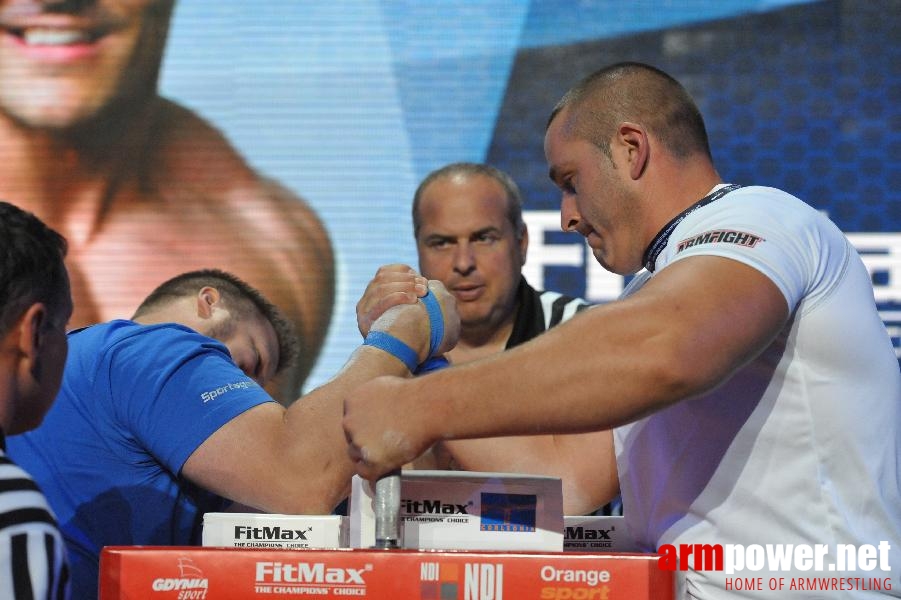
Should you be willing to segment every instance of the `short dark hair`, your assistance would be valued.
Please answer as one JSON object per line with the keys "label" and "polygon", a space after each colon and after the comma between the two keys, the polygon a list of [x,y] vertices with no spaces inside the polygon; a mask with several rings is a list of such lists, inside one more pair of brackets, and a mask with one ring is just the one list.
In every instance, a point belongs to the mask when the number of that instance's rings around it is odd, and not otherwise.
{"label": "short dark hair", "polygon": [[450,177],[457,175],[470,176],[481,175],[492,179],[499,183],[505,192],[508,203],[507,208],[507,217],[515,232],[517,239],[521,239],[525,231],[525,226],[522,215],[522,208],[523,202],[521,192],[511,176],[497,168],[487,164],[467,162],[456,162],[444,166],[433,171],[426,176],[418,186],[414,195],[412,209],[412,217],[414,229],[414,237],[417,237],[422,224],[419,208],[422,194],[431,183],[441,178]]}
{"label": "short dark hair", "polygon": [[0,201],[0,335],[5,335],[26,309],[33,304],[40,302],[46,304],[51,314],[58,315],[71,301],[68,275],[64,261],[68,247],[64,237],[49,227],[33,214],[6,202]]}
{"label": "short dark hair", "polygon": [[276,372],[280,372],[293,363],[299,352],[299,344],[295,330],[279,309],[256,289],[233,274],[217,269],[203,269],[184,273],[172,278],[161,284],[147,296],[137,309],[132,318],[137,318],[157,308],[184,297],[196,294],[201,288],[209,286],[217,289],[226,305],[234,309],[236,316],[246,315],[255,310],[271,324],[277,336],[279,356]]}
{"label": "short dark hair", "polygon": [[700,153],[711,157],[707,132],[700,110],[686,89],[674,78],[656,67],[636,62],[622,62],[605,67],[587,76],[567,92],[554,108],[547,122],[547,127],[566,108],[570,109],[569,119],[576,135],[594,144],[610,158],[611,154],[609,143],[616,126],[622,121],[632,121],[644,125],[674,157],[683,158]]}

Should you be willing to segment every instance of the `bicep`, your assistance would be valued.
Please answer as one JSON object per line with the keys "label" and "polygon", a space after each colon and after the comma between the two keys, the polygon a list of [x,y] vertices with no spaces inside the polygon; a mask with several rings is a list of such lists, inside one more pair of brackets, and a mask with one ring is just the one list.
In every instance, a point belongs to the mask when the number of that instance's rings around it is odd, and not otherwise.
{"label": "bicep", "polygon": [[648,318],[659,320],[659,326],[669,333],[664,339],[669,359],[696,373],[700,385],[712,386],[726,378],[765,349],[783,328],[789,315],[789,308],[785,297],[773,281],[757,269],[732,259],[715,256],[696,256],[674,262],[657,274],[628,301],[649,302]]}
{"label": "bicep", "polygon": [[249,409],[228,421],[203,441],[188,458],[182,468],[182,475],[200,487],[236,502],[259,508],[265,508],[265,491],[278,488],[269,479],[278,476],[277,464],[284,459],[279,450],[279,444],[284,434],[284,408],[277,403],[267,402]]}

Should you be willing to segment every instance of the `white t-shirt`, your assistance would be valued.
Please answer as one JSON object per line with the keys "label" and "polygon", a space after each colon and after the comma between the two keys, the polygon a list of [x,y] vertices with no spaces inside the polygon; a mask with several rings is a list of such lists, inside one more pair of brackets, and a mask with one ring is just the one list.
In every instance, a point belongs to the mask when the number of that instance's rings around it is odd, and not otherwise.
{"label": "white t-shirt", "polygon": [[[733,573],[702,569],[680,572],[680,598],[871,598],[880,594],[901,596],[901,380],[893,347],[875,308],[871,281],[857,253],[833,223],[797,198],[772,188],[746,186],[692,212],[676,227],[656,262],[655,274],[671,263],[699,255],[715,255],[737,260],[762,272],[776,284],[785,298],[792,317],[774,343],[751,363],[711,393],[680,402],[639,421],[616,429],[614,435],[625,515],[633,537],[651,552],[666,544],[776,545],[783,544],[829,545],[823,572],[764,568]],[[876,545],[887,540],[890,574],[879,569],[849,573],[828,570],[839,544]],[[839,582],[847,591],[805,592],[787,590],[792,577],[815,578],[890,578],[891,591],[848,591],[849,582]],[[736,577],[763,578],[764,590],[735,591]],[[785,589],[768,592],[768,577],[785,577]],[[635,293],[652,275],[642,274],[624,294]]]}

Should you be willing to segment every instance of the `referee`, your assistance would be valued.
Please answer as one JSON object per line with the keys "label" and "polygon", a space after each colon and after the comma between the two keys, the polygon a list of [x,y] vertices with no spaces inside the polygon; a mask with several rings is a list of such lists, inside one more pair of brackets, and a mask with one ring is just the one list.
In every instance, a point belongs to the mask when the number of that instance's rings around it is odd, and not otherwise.
{"label": "referee", "polygon": [[[446,356],[452,364],[457,365],[509,350],[540,335],[591,305],[587,301],[548,290],[535,290],[521,273],[527,257],[529,235],[523,216],[523,199],[517,185],[510,175],[488,164],[460,162],[446,165],[428,174],[414,193],[412,216],[420,270],[425,278],[440,280],[455,297],[461,320],[460,340]],[[473,471],[502,471],[557,475],[562,477],[564,513],[568,515],[589,514],[599,510],[601,514],[621,514],[621,506],[617,499],[609,505],[597,491],[597,472],[593,469],[573,469],[556,461],[555,447],[573,442],[574,437],[524,436],[514,442],[509,439],[456,440],[436,445],[430,452],[413,463],[416,468],[454,468]],[[610,432],[597,432],[579,436],[578,441],[601,449],[610,443]],[[522,461],[523,447],[531,448],[530,456],[540,456],[542,461]]]}
{"label": "referee", "polygon": [[69,597],[68,568],[65,547],[55,519],[43,495],[31,477],[6,456],[5,434],[17,434],[34,428],[40,424],[58,391],[67,352],[65,326],[73,311],[68,277],[64,261],[67,245],[65,239],[31,214],[5,202],[0,202],[0,598],[21,600],[44,599],[64,599]]}

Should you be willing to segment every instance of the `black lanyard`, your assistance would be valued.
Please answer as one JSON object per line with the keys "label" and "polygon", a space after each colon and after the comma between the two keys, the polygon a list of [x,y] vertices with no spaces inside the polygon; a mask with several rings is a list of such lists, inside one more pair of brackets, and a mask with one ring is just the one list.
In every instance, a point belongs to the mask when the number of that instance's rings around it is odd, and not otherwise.
{"label": "black lanyard", "polygon": [[660,254],[667,244],[670,236],[679,223],[694,211],[715,201],[721,198],[728,193],[742,187],[738,184],[731,184],[717,190],[706,196],[680,213],[663,227],[658,233],[644,252],[643,259],[644,266],[650,272],[654,272],[656,261]]}

